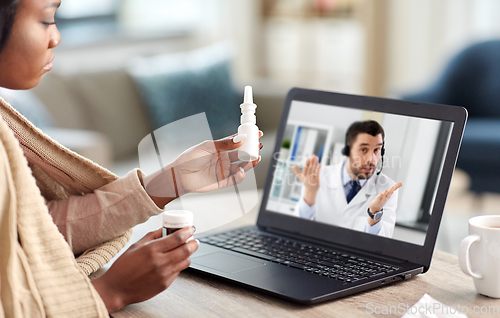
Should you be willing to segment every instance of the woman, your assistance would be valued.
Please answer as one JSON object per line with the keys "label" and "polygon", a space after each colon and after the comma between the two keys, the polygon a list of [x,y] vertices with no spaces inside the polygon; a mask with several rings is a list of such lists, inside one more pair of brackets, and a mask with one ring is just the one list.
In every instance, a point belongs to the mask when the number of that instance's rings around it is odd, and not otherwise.
{"label": "woman", "polygon": [[[103,317],[129,304],[149,299],[168,287],[181,271],[189,266],[189,257],[197,248],[199,243],[195,240],[185,243],[196,229],[187,227],[165,238],[161,238],[161,230],[149,233],[125,252],[105,274],[91,282],[82,269],[92,263],[92,259],[76,264],[74,256],[116,237],[118,241],[126,239],[131,227],[162,211],[163,207],[178,196],[195,191],[200,192],[213,190],[243,181],[246,171],[256,164],[259,160],[245,164],[231,164],[236,161],[235,154],[227,151],[237,149],[244,142],[233,137],[211,142],[205,142],[189,149],[165,169],[149,177],[143,176],[140,170],[131,171],[125,178],[119,178],[103,168],[73,153],[50,139],[0,99],[0,242],[0,317],[44,317]],[[60,35],[55,25],[54,16],[60,4],[59,0],[8,0],[0,2],[0,87],[12,89],[29,89],[37,85],[44,74],[52,69],[53,49],[60,43]]]}

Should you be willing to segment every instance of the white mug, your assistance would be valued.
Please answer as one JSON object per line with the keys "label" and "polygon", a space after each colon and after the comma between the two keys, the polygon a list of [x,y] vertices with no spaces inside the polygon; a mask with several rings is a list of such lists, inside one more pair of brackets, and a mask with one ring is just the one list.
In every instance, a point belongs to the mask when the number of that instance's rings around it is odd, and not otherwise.
{"label": "white mug", "polygon": [[484,216],[478,216],[474,217],[469,220],[469,236],[462,240],[459,252],[459,265],[464,273],[473,277],[475,287],[478,293],[495,298],[500,298],[500,215],[486,215]]}

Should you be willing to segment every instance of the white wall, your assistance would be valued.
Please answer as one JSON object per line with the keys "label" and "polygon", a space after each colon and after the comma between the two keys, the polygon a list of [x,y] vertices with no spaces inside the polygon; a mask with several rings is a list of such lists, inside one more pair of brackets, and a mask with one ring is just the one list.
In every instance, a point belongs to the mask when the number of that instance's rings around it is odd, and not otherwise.
{"label": "white wall", "polygon": [[212,42],[223,41],[232,41],[236,47],[234,66],[234,73],[238,81],[244,80],[257,76],[257,61],[260,48],[260,40],[259,35],[261,30],[260,11],[260,1],[250,0],[202,0],[204,3],[204,10],[209,10],[204,18],[206,22],[202,30],[200,30],[199,37],[208,39]]}
{"label": "white wall", "polygon": [[263,67],[267,76],[275,81],[291,86],[311,87],[317,89],[348,93],[361,94],[364,89],[363,85],[365,73],[365,31],[356,20],[316,18],[306,19],[276,17],[267,19],[263,26],[264,30],[262,33],[264,54]]}
{"label": "white wall", "polygon": [[[386,115],[383,122],[383,126],[387,133],[386,159],[388,165],[383,172],[396,182],[402,182],[403,186],[399,191],[397,214],[398,221],[416,221],[422,201],[430,170],[433,158],[440,127],[440,122],[433,120],[413,118],[407,118],[403,121],[400,116]],[[399,137],[403,142],[393,145],[390,139],[394,136]]]}
{"label": "white wall", "polygon": [[289,115],[289,120],[303,121],[320,123],[321,124],[331,125],[341,129],[345,132],[352,122],[361,120],[363,113],[361,110],[344,107],[331,107],[319,104],[297,101],[293,101]]}

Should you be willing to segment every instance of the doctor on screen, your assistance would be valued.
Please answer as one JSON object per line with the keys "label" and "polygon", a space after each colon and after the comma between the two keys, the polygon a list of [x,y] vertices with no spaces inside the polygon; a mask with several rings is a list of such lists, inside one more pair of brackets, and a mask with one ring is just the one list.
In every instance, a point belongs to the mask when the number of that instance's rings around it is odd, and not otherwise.
{"label": "doctor on screen", "polygon": [[361,122],[354,122],[348,129],[346,135],[346,145],[343,150],[344,160],[338,164],[322,168],[316,156],[307,159],[302,171],[298,167],[294,167],[294,171],[303,184],[303,194],[296,207],[296,212],[300,217],[388,237],[392,237],[395,224],[398,190],[403,184],[395,182],[376,169],[377,164],[384,153],[384,131],[380,124],[375,121],[370,120]]}

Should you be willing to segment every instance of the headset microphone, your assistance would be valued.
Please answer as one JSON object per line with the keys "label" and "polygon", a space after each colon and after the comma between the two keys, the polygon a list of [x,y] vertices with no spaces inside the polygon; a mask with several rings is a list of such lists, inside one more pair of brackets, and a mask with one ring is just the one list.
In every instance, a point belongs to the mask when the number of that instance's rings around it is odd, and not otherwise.
{"label": "headset microphone", "polygon": [[381,169],[377,172],[377,176],[381,174],[379,173],[381,173],[383,168],[384,160],[384,159],[382,155],[382,160]]}
{"label": "headset microphone", "polygon": [[377,171],[377,176],[381,174],[384,164],[385,147],[385,142],[384,140],[381,150],[381,157],[382,161],[381,168],[379,171],[378,173]]}

